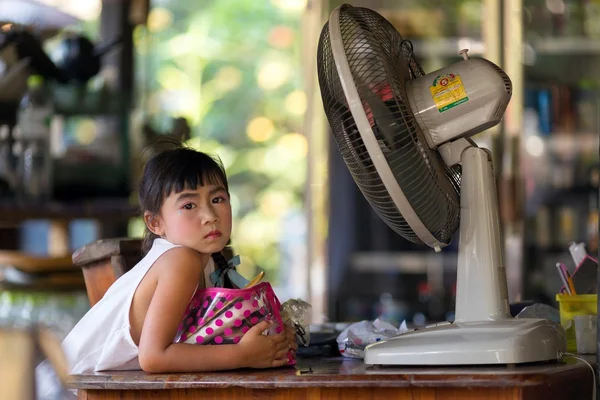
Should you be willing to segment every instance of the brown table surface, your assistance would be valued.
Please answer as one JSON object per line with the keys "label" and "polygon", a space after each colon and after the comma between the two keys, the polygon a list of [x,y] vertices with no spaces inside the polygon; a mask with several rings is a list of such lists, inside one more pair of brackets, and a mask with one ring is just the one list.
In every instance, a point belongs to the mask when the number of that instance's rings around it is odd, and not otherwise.
{"label": "brown table surface", "polygon": [[[240,370],[214,373],[190,374],[147,374],[141,371],[113,371],[71,376],[69,386],[76,389],[133,390],[145,390],[205,388],[210,389],[237,387],[252,389],[303,388],[310,387],[362,387],[381,387],[396,388],[419,387],[476,387],[519,388],[543,386],[556,386],[558,380],[570,386],[588,385],[583,391],[591,396],[592,380],[592,372],[586,364],[573,358],[567,358],[560,362],[541,364],[510,366],[454,367],[378,367],[366,366],[361,360],[344,358],[320,358],[299,358],[296,366],[265,370]],[[591,362],[594,357],[586,357]]]}

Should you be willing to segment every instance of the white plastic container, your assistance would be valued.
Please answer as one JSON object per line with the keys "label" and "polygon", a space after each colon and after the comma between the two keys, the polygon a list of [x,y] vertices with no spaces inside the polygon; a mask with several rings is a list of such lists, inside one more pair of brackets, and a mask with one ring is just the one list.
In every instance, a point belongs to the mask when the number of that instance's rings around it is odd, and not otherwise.
{"label": "white plastic container", "polygon": [[574,318],[575,330],[576,334],[577,352],[580,354],[597,354],[597,315],[576,315]]}

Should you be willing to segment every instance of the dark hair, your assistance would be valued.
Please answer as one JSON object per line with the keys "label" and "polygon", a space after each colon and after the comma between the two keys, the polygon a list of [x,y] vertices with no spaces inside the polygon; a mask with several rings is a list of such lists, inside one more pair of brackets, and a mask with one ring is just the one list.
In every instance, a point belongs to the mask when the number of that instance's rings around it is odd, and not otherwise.
{"label": "dark hair", "polygon": [[[223,185],[227,191],[229,191],[226,173],[220,160],[212,157],[204,153],[178,144],[155,155],[145,164],[139,184],[138,193],[142,215],[147,212],[157,216],[165,199],[173,192],[178,193],[186,189],[194,190],[198,187],[207,184]],[[144,254],[148,252],[157,236],[146,227],[142,247]],[[217,268],[225,268],[228,264],[222,253],[214,253],[212,257]]]}

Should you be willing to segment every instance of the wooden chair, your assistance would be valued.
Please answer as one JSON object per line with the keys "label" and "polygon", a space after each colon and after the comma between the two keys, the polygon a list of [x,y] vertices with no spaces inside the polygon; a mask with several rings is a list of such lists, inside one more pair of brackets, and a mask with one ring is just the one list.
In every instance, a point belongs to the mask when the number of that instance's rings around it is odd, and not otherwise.
{"label": "wooden chair", "polygon": [[89,301],[92,306],[100,300],[108,289],[115,281],[139,262],[142,257],[142,240],[131,238],[115,238],[111,239],[103,239],[95,241],[84,246],[74,252],[72,258],[73,264],[80,267],[82,270]]}
{"label": "wooden chair", "polygon": [[[72,257],[73,264],[81,268],[85,282],[86,289],[91,307],[100,300],[111,285],[120,277],[136,265],[142,259],[142,239],[132,238],[114,238],[112,239],[103,239],[92,242],[75,251]],[[230,260],[233,256],[233,251],[230,247],[226,247],[223,252],[226,259]]]}

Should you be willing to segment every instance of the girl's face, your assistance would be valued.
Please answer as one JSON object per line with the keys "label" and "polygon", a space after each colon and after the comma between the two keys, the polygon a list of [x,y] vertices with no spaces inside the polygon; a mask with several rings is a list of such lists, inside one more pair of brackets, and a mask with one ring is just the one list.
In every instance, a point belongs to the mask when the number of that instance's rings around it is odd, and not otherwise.
{"label": "girl's face", "polygon": [[210,254],[221,251],[226,245],[229,240],[232,228],[232,214],[229,196],[225,188],[219,185],[198,186],[195,190],[185,189],[179,193],[171,193],[165,200],[158,215],[153,217],[149,215],[145,216],[146,223],[151,231],[172,243],[185,246],[204,254]]}

